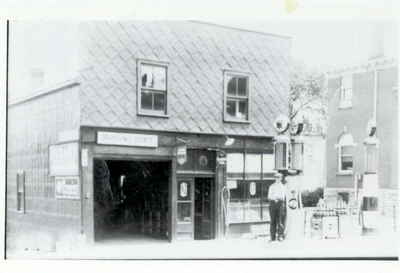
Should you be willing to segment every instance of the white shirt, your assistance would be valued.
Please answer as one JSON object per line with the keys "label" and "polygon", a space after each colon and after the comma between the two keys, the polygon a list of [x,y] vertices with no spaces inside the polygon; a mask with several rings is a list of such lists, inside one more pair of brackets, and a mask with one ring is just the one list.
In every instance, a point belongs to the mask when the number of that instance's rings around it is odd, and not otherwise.
{"label": "white shirt", "polygon": [[284,200],[285,198],[286,188],[281,182],[277,181],[270,186],[268,193],[268,199],[271,200]]}

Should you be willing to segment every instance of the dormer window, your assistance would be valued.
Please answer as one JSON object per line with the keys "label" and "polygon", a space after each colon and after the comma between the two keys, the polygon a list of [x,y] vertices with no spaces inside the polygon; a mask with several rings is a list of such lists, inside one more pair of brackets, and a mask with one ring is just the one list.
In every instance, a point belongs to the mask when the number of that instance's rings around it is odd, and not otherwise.
{"label": "dormer window", "polygon": [[352,75],[346,75],[341,78],[340,96],[340,101],[339,108],[343,109],[346,108],[351,108],[352,106],[352,99],[353,95],[352,84]]}

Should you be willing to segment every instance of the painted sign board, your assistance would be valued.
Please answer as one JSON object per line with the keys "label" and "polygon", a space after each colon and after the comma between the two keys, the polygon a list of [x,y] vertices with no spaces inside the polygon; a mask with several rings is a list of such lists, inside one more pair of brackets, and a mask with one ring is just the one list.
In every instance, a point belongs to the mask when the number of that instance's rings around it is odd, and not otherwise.
{"label": "painted sign board", "polygon": [[177,160],[178,164],[182,165],[186,163],[187,159],[187,149],[186,145],[181,145],[176,148],[177,150]]}
{"label": "painted sign board", "polygon": [[80,188],[79,177],[75,176],[63,176],[59,177],[55,177],[55,197],[58,199],[80,199]]}
{"label": "painted sign board", "polygon": [[158,147],[158,136],[156,135],[138,134],[126,133],[104,132],[97,132],[97,144],[112,145],[130,146],[143,147],[148,147],[153,148]]}
{"label": "painted sign board", "polygon": [[79,147],[78,142],[71,142],[67,143],[52,145],[49,148],[49,164],[50,176],[75,176],[79,175]]}

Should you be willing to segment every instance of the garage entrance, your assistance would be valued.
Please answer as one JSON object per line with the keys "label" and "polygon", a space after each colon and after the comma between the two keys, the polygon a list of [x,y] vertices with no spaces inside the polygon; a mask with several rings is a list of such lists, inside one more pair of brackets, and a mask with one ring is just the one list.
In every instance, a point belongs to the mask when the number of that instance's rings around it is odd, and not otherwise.
{"label": "garage entrance", "polygon": [[171,171],[171,163],[167,161],[140,161],[110,160],[94,159],[94,227],[95,241],[99,241],[111,239],[132,239],[143,240],[147,239],[168,240],[169,236],[169,187]]}

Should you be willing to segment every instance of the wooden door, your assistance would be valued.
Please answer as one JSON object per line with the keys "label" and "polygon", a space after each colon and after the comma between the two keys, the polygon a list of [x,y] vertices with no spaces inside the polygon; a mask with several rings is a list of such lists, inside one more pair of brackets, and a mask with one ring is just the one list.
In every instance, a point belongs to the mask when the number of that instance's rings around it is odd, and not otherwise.
{"label": "wooden door", "polygon": [[214,239],[214,182],[213,184],[214,179],[210,178],[195,178],[194,201],[195,212],[194,225],[194,238],[199,240],[210,239]]}

